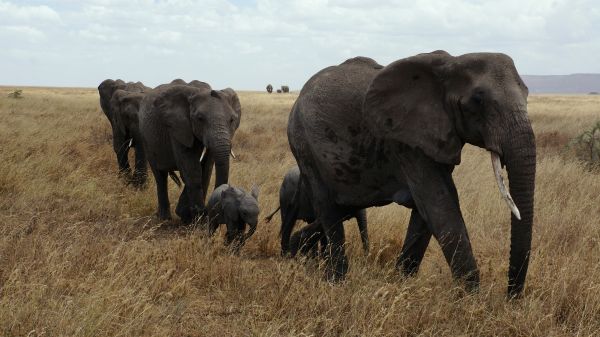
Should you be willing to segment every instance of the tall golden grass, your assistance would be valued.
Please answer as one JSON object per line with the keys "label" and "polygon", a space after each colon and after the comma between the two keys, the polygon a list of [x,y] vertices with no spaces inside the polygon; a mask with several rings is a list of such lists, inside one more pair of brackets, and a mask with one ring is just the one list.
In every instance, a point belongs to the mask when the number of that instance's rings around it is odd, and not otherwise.
{"label": "tall golden grass", "polygon": [[[351,269],[346,281],[336,286],[322,281],[318,264],[279,258],[278,221],[260,224],[257,232],[238,256],[229,255],[222,245],[222,234],[208,241],[199,230],[177,226],[178,220],[162,224],[155,219],[156,197],[152,179],[147,190],[137,191],[126,186],[117,178],[109,124],[99,107],[97,92],[91,89],[24,88],[22,100],[6,98],[14,88],[0,88],[0,336],[569,336],[600,336],[600,175],[589,170],[570,155],[565,143],[600,118],[600,96],[531,96],[528,109],[538,140],[538,160],[533,251],[524,299],[508,303],[505,298],[509,237],[509,213],[495,185],[488,155],[481,149],[465,146],[462,163],[454,172],[462,207],[482,276],[481,291],[467,295],[453,282],[437,243],[432,242],[418,276],[404,280],[393,268],[407,225],[410,211],[398,206],[368,209],[371,254],[363,257],[354,220],[346,225]],[[288,113],[296,95],[242,92],[243,120],[234,140],[234,150],[238,155],[231,168],[231,183],[248,189],[254,182],[261,185],[260,203],[263,216],[277,207],[279,183],[294,161],[287,144],[286,129]],[[171,200],[175,202],[180,191],[171,183]]]}

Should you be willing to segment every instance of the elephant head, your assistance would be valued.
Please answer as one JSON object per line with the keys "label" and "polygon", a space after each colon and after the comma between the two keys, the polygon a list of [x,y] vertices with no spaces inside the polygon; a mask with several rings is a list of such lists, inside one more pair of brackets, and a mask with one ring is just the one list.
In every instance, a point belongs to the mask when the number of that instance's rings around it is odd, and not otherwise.
{"label": "elephant head", "polygon": [[[535,139],[527,113],[527,102],[528,90],[519,75],[511,58],[503,54],[483,53],[470,54],[454,57],[441,50],[396,61],[387,66],[378,73],[370,85],[364,101],[363,110],[367,127],[374,136],[421,150],[436,162],[455,165],[460,162],[461,149],[466,142],[485,149],[491,153],[493,168],[501,190],[513,213],[511,220],[511,243],[508,293],[512,296],[520,294],[523,288],[527,272],[531,245],[536,161]],[[500,165],[505,165],[508,171],[510,194],[506,191],[499,172]]]}
{"label": "elephant head", "polygon": [[161,92],[154,103],[160,113],[172,140],[176,141],[187,148],[191,148],[196,145],[213,158],[216,170],[216,181],[215,186],[219,186],[228,182],[229,166],[229,157],[231,152],[231,140],[240,124],[241,114],[241,106],[237,95],[233,89],[228,88],[220,91],[212,90],[208,84],[199,82],[193,86],[187,85],[174,85]]}
{"label": "elephant head", "polygon": [[112,122],[124,135],[128,135],[133,130],[129,130],[130,125],[131,126],[137,125],[138,121],[138,116],[137,116],[140,106],[141,101],[144,97],[143,93],[137,92],[129,92],[124,90],[118,89],[114,93],[110,102],[110,108],[112,112]]}
{"label": "elephant head", "polygon": [[[226,242],[227,246],[235,240],[237,243],[235,249],[237,250],[253,235],[257,228],[259,211],[258,200],[259,190],[257,186],[253,186],[250,194],[238,188],[230,187],[221,192],[221,203],[223,219],[227,226]],[[246,225],[249,225],[249,230],[245,232]]]}
{"label": "elephant head", "polygon": [[110,108],[110,103],[112,96],[116,90],[121,89],[125,89],[126,83],[119,79],[115,80],[109,79],[105,79],[98,87],[100,98],[100,104],[103,111],[107,117],[112,123],[112,114]]}

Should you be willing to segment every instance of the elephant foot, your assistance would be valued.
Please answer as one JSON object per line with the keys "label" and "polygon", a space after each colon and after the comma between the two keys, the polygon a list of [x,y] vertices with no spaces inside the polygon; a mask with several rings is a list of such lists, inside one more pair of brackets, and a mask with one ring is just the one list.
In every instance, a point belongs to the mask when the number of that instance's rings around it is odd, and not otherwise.
{"label": "elephant foot", "polygon": [[418,272],[420,264],[420,261],[416,261],[413,259],[409,258],[405,258],[401,256],[398,260],[396,264],[396,268],[403,276],[407,277],[411,277],[415,276]]}
{"label": "elephant foot", "polygon": [[341,255],[336,258],[330,257],[332,258],[327,259],[325,270],[324,278],[329,282],[334,283],[338,283],[344,280],[347,273],[349,269],[349,265],[347,259],[345,255]]}
{"label": "elephant foot", "polygon": [[165,221],[172,220],[172,217],[169,210],[163,211],[159,210],[157,214],[157,218],[162,221]]}
{"label": "elephant foot", "polygon": [[138,174],[134,173],[132,177],[128,180],[128,183],[132,185],[135,189],[140,190],[144,190],[147,188],[146,179],[147,181],[146,176],[142,174]]}
{"label": "elephant foot", "polygon": [[475,293],[479,291],[480,279],[479,272],[480,271],[476,270],[467,275],[463,280],[464,282],[465,290],[470,293]]}

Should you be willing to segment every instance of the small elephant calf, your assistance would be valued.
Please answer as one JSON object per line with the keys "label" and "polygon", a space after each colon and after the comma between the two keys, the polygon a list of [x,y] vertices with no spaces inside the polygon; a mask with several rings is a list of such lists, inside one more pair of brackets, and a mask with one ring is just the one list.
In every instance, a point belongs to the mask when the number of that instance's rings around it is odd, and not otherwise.
{"label": "small elephant calf", "polygon": [[[265,222],[270,222],[273,216],[281,209],[281,231],[280,229],[282,254],[294,256],[299,252],[305,255],[309,253],[314,254],[318,244],[320,241],[322,253],[324,253],[327,244],[327,240],[323,230],[320,225],[316,222],[316,215],[305,187],[300,180],[300,171],[297,165],[287,172],[280,188],[279,196],[280,206],[273,212],[265,218]],[[364,252],[368,255],[369,247],[369,242],[367,228],[367,218],[365,209],[362,209],[351,215],[346,220],[353,217],[356,218],[362,242]],[[310,224],[305,229],[310,228],[314,237],[308,238],[302,237],[299,231],[292,236],[292,232],[297,220],[303,220]]]}
{"label": "small elephant calf", "polygon": [[[215,189],[209,198],[207,206],[209,222],[209,234],[211,237],[221,224],[226,224],[227,230],[225,244],[229,245],[234,242],[233,250],[237,252],[243,245],[254,233],[257,227],[259,211],[258,198],[259,191],[258,187],[254,186],[249,194],[241,188],[233,187],[227,184],[222,184]],[[246,225],[249,225],[249,229],[246,233]]]}

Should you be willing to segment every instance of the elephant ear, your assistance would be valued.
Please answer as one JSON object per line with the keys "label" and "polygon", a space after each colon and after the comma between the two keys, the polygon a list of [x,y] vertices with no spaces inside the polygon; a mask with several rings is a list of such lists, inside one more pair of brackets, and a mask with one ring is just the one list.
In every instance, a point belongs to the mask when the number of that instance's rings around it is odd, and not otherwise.
{"label": "elephant ear", "polygon": [[100,102],[102,110],[107,116],[110,120],[112,114],[110,105],[111,99],[116,90],[121,89],[125,87],[125,82],[119,79],[115,80],[110,79],[106,79],[98,85],[98,90],[100,98]]}
{"label": "elephant ear", "polygon": [[110,102],[110,107],[112,114],[112,119],[113,127],[116,123],[116,125],[120,131],[124,134],[126,133],[125,122],[123,118],[123,112],[122,108],[125,102],[123,101],[127,98],[127,94],[124,90],[120,90],[115,91]]}
{"label": "elephant ear", "polygon": [[221,203],[224,214],[226,217],[236,222],[238,215],[238,210],[240,206],[240,197],[234,187],[229,187],[221,192]]}
{"label": "elephant ear", "polygon": [[194,136],[190,119],[190,99],[195,93],[193,88],[182,85],[175,85],[161,92],[155,100],[154,107],[162,117],[162,119],[168,130],[170,137],[186,147],[190,148],[193,146]]}
{"label": "elephant ear", "polygon": [[229,103],[236,113],[236,119],[235,130],[236,128],[236,131],[240,124],[242,111],[241,108],[241,104],[238,96],[236,92],[231,88],[227,88],[220,91],[223,93],[227,99],[228,103]]}
{"label": "elephant ear", "polygon": [[366,94],[363,108],[367,125],[375,135],[395,140],[412,148],[417,148],[421,150],[428,156],[437,162],[456,165],[460,163],[460,155],[463,143],[456,133],[453,118],[445,108],[444,93],[441,80],[438,74],[442,68],[452,57],[445,52],[437,51],[429,54],[420,54],[416,56],[396,61],[385,67],[372,81]]}
{"label": "elephant ear", "polygon": [[253,185],[251,191],[251,196],[257,201],[258,201],[258,197],[259,195],[260,189],[257,185]]}

